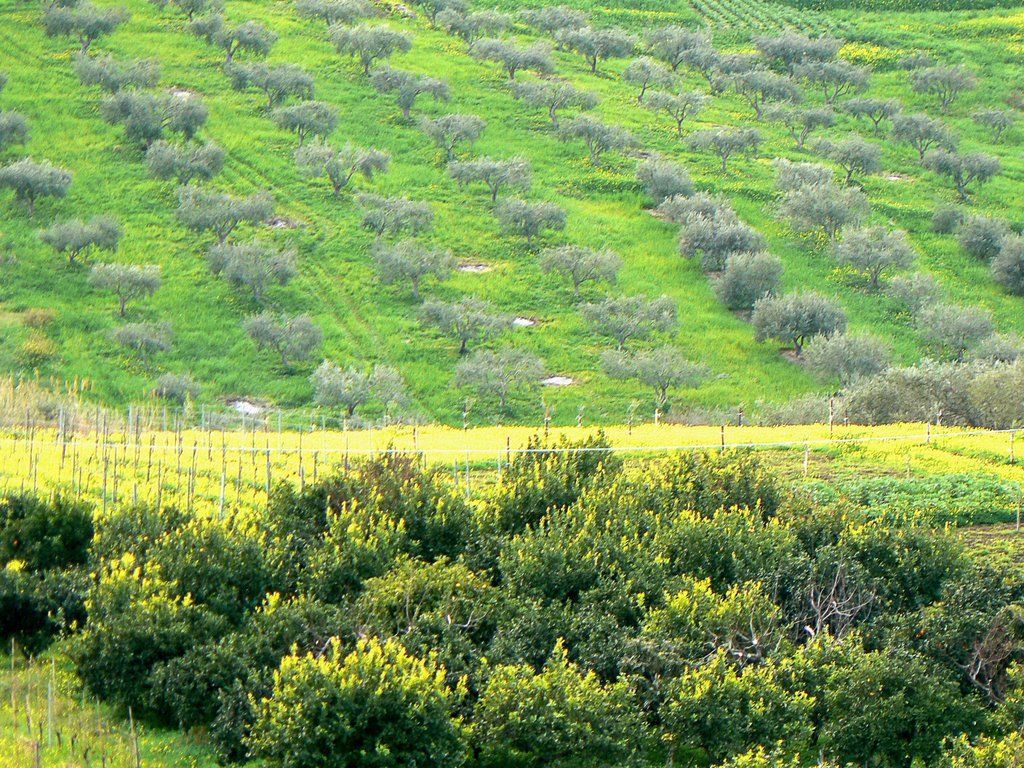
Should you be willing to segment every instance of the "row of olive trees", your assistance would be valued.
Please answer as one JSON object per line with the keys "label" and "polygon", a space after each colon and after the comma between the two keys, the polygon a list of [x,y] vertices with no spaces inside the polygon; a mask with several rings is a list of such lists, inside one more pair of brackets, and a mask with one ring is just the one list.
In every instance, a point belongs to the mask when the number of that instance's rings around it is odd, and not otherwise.
{"label": "row of olive trees", "polygon": [[[155,178],[177,180],[180,184],[209,180],[223,168],[224,151],[214,143],[193,143],[209,114],[203,101],[189,92],[153,93],[143,90],[160,84],[160,64],[152,60],[119,60],[109,55],[91,57],[87,43],[112,31],[129,17],[118,9],[98,10],[87,3],[64,2],[62,11],[52,7],[43,19],[48,34],[71,34],[80,28],[84,43],[72,62],[81,84],[96,87],[107,94],[101,103],[101,114],[108,123],[123,125],[126,139],[145,148],[148,168]],[[121,226],[111,216],[99,215],[87,221],[79,219],[56,223],[39,234],[42,240],[67,257],[72,264],[90,251],[116,252],[122,237]],[[125,318],[130,301],[152,296],[162,283],[160,266],[152,264],[94,263],[88,281],[94,288],[115,294],[120,317]],[[171,349],[172,335],[170,324],[162,321],[130,322],[115,329],[111,334],[114,341],[141,360],[147,368],[153,355]],[[179,400],[198,391],[189,375],[165,374],[158,383],[156,393]],[[210,3],[175,1],[188,16],[210,9]],[[181,143],[164,140],[167,131],[181,135]]]}

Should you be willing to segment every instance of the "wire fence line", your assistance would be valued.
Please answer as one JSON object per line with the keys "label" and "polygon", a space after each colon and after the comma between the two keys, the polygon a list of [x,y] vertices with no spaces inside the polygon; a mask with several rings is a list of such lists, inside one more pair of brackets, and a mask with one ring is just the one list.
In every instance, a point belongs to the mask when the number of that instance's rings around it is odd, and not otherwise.
{"label": "wire fence line", "polygon": [[[509,444],[490,447],[460,447],[442,448],[407,446],[395,447],[392,441],[385,440],[389,447],[314,446],[298,444],[293,446],[245,445],[207,441],[201,443],[193,437],[186,441],[184,432],[142,433],[152,435],[176,436],[174,442],[136,442],[109,440],[110,434],[101,442],[72,434],[64,438],[45,440],[29,436],[0,437],[0,445],[23,445],[28,441],[37,447],[61,448],[76,444],[96,450],[139,450],[160,453],[180,453],[198,449],[205,452],[253,455],[277,454],[292,455],[306,454],[368,456],[417,454],[422,455],[468,455],[482,456],[500,454],[624,453],[663,453],[728,449],[741,449],[821,447],[882,442],[930,442],[934,440],[1005,435],[1015,437],[1021,428],[1002,429],[980,429],[951,432],[938,431],[891,435],[866,435],[849,437],[815,438],[774,441],[729,441],[724,430],[720,441],[683,444],[619,445],[594,446],[550,445],[535,447],[513,447]],[[343,438],[346,433],[324,433],[324,439],[333,442]],[[372,437],[372,430],[350,430],[352,434]],[[202,435],[212,436],[218,432],[203,432]],[[563,430],[551,429],[557,435]]]}
{"label": "wire fence line", "polygon": [[[311,438],[304,433],[248,432],[141,432],[104,429],[88,435],[32,426],[19,435],[0,431],[0,493],[40,491],[93,501],[104,512],[123,503],[171,504],[190,512],[205,509],[222,517],[233,510],[251,509],[268,503],[277,484],[288,483],[302,492],[308,483],[364,457],[406,455],[441,468],[447,464],[456,487],[465,490],[466,496],[500,478],[518,456],[532,454],[596,453],[646,455],[663,455],[688,451],[801,449],[804,477],[808,476],[810,452],[841,446],[896,444],[938,451],[956,461],[982,461],[992,466],[1003,465],[1014,475],[1003,479],[1019,482],[1013,448],[1017,430],[936,428],[929,425],[848,428],[828,437],[829,424],[806,426],[818,433],[791,439],[742,439],[774,434],[771,427],[692,428],[666,425],[627,431],[625,427],[609,428],[621,444],[593,445],[568,442],[559,438],[595,436],[597,429],[561,428],[549,432],[560,442],[535,442],[545,432],[526,427],[461,431],[439,427],[409,428],[379,432],[322,432]],[[699,440],[660,440],[688,430],[698,431]],[[956,442],[980,438],[982,446]],[[1008,447],[1009,461],[998,457]],[[476,445],[455,443],[476,439]],[[970,456],[977,447],[984,456]]]}

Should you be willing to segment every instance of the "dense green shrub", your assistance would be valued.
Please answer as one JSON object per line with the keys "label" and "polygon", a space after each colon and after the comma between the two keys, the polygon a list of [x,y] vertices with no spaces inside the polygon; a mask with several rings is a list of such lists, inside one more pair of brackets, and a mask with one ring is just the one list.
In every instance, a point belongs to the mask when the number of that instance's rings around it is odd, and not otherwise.
{"label": "dense green shrub", "polygon": [[503,665],[489,671],[487,687],[482,694],[474,712],[473,742],[479,751],[481,765],[496,768],[531,768],[535,766],[601,766],[619,763],[643,743],[644,729],[630,706],[628,690],[623,684],[604,686],[592,673],[588,674],[569,661],[565,647],[560,642],[541,671],[536,671],[525,665]]}
{"label": "dense green shrub", "polygon": [[613,476],[621,470],[622,462],[610,449],[610,444],[602,433],[574,444],[563,436],[554,444],[547,444],[538,436],[531,438],[524,449],[517,454],[503,471],[502,478],[496,489],[493,507],[494,523],[499,530],[509,533],[517,532],[539,522],[549,510],[563,509],[575,502],[585,487],[603,477]]}
{"label": "dense green shrub", "polygon": [[92,509],[86,504],[56,497],[50,501],[27,495],[10,495],[0,501],[0,567],[14,560],[22,562],[27,570],[37,571],[83,564],[87,562],[93,531]]}
{"label": "dense green shrub", "polygon": [[[422,470],[413,458],[387,453],[297,491],[281,485],[265,510],[231,520],[198,520],[174,511],[134,506],[103,517],[98,526],[92,577],[80,567],[32,574],[16,563],[0,571],[0,632],[32,652],[61,631],[73,635],[68,650],[88,691],[158,722],[207,733],[223,761],[262,759],[270,766],[457,765],[506,766],[743,762],[763,754],[787,766],[813,744],[824,760],[892,767],[934,763],[949,734],[990,732],[988,708],[1009,719],[1013,661],[1024,660],[1024,578],[983,573],[957,540],[927,526],[1005,518],[1014,512],[1015,488],[981,480],[881,480],[810,487],[796,495],[751,452],[682,453],[641,467],[624,467],[601,435],[576,443],[535,440],[506,466],[493,488],[468,503],[442,473]],[[934,403],[933,389],[976,408],[964,366],[931,370],[919,402]]]}
{"label": "dense green shrub", "polygon": [[465,756],[460,724],[451,717],[460,691],[453,691],[444,684],[444,671],[433,662],[414,658],[396,641],[361,640],[350,654],[338,640],[322,655],[288,656],[275,676],[272,696],[259,702],[250,744],[254,753],[265,758],[270,766],[303,766],[307,768],[335,768],[369,766],[384,768],[413,765],[450,768],[462,764]]}

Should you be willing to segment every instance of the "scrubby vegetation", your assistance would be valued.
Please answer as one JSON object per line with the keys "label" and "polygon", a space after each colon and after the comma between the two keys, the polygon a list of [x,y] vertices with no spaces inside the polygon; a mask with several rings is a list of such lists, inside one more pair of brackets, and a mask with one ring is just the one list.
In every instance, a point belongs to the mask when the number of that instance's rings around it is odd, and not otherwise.
{"label": "scrubby vegetation", "polygon": [[70,656],[83,689],[151,726],[185,729],[226,763],[320,766],[349,765],[603,765],[610,761],[647,765],[971,765],[992,749],[1011,749],[1017,737],[1024,581],[968,549],[945,526],[1012,521],[1020,491],[995,479],[946,475],[901,479],[880,477],[796,485],[779,479],[769,463],[749,453],[687,454],[626,466],[600,435],[577,443],[535,440],[470,500],[442,468],[423,468],[415,455],[386,454],[297,489],[281,483],[265,508],[221,517],[196,517],[167,505],[125,504],[102,513],[85,505],[8,494],[0,516],[1,639],[30,654],[51,645]]}

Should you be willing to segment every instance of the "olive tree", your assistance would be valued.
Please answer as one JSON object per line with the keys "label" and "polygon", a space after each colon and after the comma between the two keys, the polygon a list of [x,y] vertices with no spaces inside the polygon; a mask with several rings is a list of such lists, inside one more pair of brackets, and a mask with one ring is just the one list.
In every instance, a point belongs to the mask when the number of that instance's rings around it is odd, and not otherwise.
{"label": "olive tree", "polygon": [[953,234],[959,228],[966,218],[966,213],[961,207],[954,205],[939,205],[933,213],[931,221],[931,231],[940,234]]}
{"label": "olive tree", "polygon": [[160,78],[160,64],[154,60],[137,60],[121,61],[110,55],[95,57],[80,53],[74,57],[74,67],[81,84],[89,86],[94,85],[111,94],[126,89],[156,87]]}
{"label": "olive tree", "polygon": [[141,322],[127,324],[115,329],[111,334],[112,340],[137,356],[146,364],[153,355],[170,350],[172,345],[172,331],[170,322]]}
{"label": "olive tree", "polygon": [[368,371],[350,367],[344,369],[324,360],[311,377],[317,404],[329,408],[342,407],[348,417],[354,416],[357,408],[375,400],[387,410],[395,406],[400,407],[408,403],[403,381],[397,370],[391,367],[378,364]]}
{"label": "olive tree", "polygon": [[212,246],[207,254],[211,271],[216,275],[223,275],[233,286],[249,290],[255,303],[262,303],[267,289],[272,284],[285,285],[296,273],[296,254],[291,251],[283,251],[265,242],[255,240],[245,243],[219,243]]}
{"label": "olive tree", "polygon": [[407,281],[411,283],[413,297],[416,301],[420,301],[420,286],[424,278],[433,277],[440,282],[448,278],[455,264],[454,258],[450,252],[430,249],[411,239],[406,239],[393,244],[377,242],[372,250],[378,273],[383,283],[388,284]]}
{"label": "olive tree", "polygon": [[531,106],[546,108],[555,130],[559,128],[558,114],[560,110],[573,108],[585,111],[594,108],[599,101],[595,93],[579,90],[567,82],[519,82],[513,83],[513,95]]}
{"label": "olive tree", "polygon": [[990,131],[991,142],[997,144],[1001,142],[1004,133],[1015,126],[1017,119],[1016,114],[1012,110],[995,108],[984,108],[976,111],[971,115],[974,122]]}
{"label": "olive tree", "polygon": [[481,397],[496,397],[500,411],[509,411],[509,399],[518,391],[536,388],[544,374],[543,361],[534,353],[517,348],[507,347],[496,351],[478,350],[457,363],[454,381],[456,387],[473,390]]}
{"label": "olive tree", "polygon": [[950,304],[933,304],[921,310],[917,317],[917,324],[925,338],[950,354],[958,362],[962,362],[967,351],[994,333],[991,313],[976,307],[968,307]]}
{"label": "olive tree", "polygon": [[164,180],[175,179],[179,184],[186,185],[195,180],[208,181],[222,171],[225,155],[224,150],[218,145],[212,142],[196,145],[182,145],[164,141],[156,141],[147,149],[146,160],[149,172],[153,177]]}
{"label": "olive tree", "polygon": [[119,314],[123,318],[126,313],[128,300],[151,297],[162,284],[160,265],[134,265],[111,263],[97,263],[90,269],[89,284],[96,289],[113,293],[118,298]]}
{"label": "olive tree", "polygon": [[915,317],[921,310],[937,301],[941,293],[941,287],[935,278],[927,274],[918,272],[893,278],[886,287],[885,293],[899,304],[903,310]]}
{"label": "olive tree", "polygon": [[648,97],[644,105],[650,110],[668,113],[675,123],[677,135],[682,137],[682,125],[688,119],[695,118],[710,100],[708,96],[698,91],[692,91],[680,90],[677,94],[664,91],[654,91]]}
{"label": "olive tree", "polygon": [[554,37],[563,30],[584,28],[589,25],[588,15],[583,11],[563,5],[531,9],[522,9],[519,16],[525,24],[532,26],[544,33]]}
{"label": "olive tree", "polygon": [[877,375],[887,368],[891,361],[891,354],[886,344],[873,335],[865,334],[835,333],[831,335],[817,336],[811,339],[806,348],[805,360],[809,368],[824,379],[837,379],[843,388],[847,388],[861,380]]}
{"label": "olive tree", "polygon": [[757,252],[765,247],[764,238],[754,229],[739,219],[731,209],[722,209],[711,215],[693,213],[685,219],[679,237],[679,252],[686,258],[700,257],[702,270],[706,272],[719,272],[723,270],[729,257],[734,254],[744,252]]}
{"label": "olive tree", "polygon": [[552,60],[549,46],[544,43],[537,43],[527,48],[522,48],[508,41],[492,38],[485,38],[475,41],[470,48],[470,54],[473,58],[501,63],[510,80],[515,80],[518,71],[531,71],[543,74],[548,74],[554,71],[554,64]]}
{"label": "olive tree", "polygon": [[707,48],[711,47],[711,37],[704,29],[695,31],[689,28],[677,25],[671,25],[663,27],[656,28],[647,35],[644,42],[647,49],[652,57],[665,63],[674,72],[678,71],[679,67],[687,61],[687,54],[696,49]]}
{"label": "olive tree", "polygon": [[208,109],[202,99],[193,95],[156,95],[142,92],[122,90],[105,98],[101,104],[101,113],[106,123],[123,125],[126,138],[147,147],[164,136],[166,130],[178,132],[187,140],[192,140],[208,118]]}
{"label": "olive tree", "polygon": [[923,161],[928,150],[937,147],[953,150],[956,145],[956,135],[940,120],[931,118],[922,113],[908,115],[899,114],[893,117],[893,130],[892,134],[895,139],[911,145],[918,152],[919,160]]}
{"label": "olive tree", "polygon": [[423,131],[446,153],[446,159],[450,162],[456,159],[455,148],[461,144],[471,146],[478,140],[486,126],[486,122],[477,116],[462,114],[448,114],[435,119],[429,118],[422,118],[421,125]]}
{"label": "olive tree", "polygon": [[191,34],[204,40],[209,44],[224,51],[225,55],[225,65],[231,64],[238,52],[245,52],[257,57],[266,57],[277,41],[277,34],[267,29],[259,22],[250,20],[235,26],[229,26],[221,14],[212,14],[192,21],[186,27]]}
{"label": "olive tree", "polygon": [[957,239],[963,249],[973,257],[989,262],[997,256],[1001,249],[1004,241],[1010,234],[1010,228],[1006,221],[985,216],[970,216],[963,220],[957,230]]}
{"label": "olive tree", "polygon": [[645,193],[658,205],[670,198],[678,196],[685,197],[692,195],[695,189],[689,173],[686,168],[679,164],[658,156],[654,156],[640,162],[637,169],[637,179],[643,186]]}
{"label": "olive tree", "polygon": [[932,149],[925,155],[924,165],[935,173],[950,178],[956,189],[959,201],[966,202],[972,186],[977,187],[982,186],[1001,172],[1001,163],[999,157],[978,152],[962,154],[942,149]]}
{"label": "olive tree", "polygon": [[776,158],[773,162],[776,172],[776,188],[784,194],[808,187],[821,185],[832,186],[834,181],[835,175],[833,169],[819,164],[808,162],[793,162],[783,158]]}
{"label": "olive tree", "polygon": [[725,269],[715,287],[718,298],[729,309],[743,311],[752,310],[757,301],[765,297],[772,297],[779,294],[784,269],[780,259],[766,251],[732,253],[725,262]]}
{"label": "olive tree", "polygon": [[268,311],[247,317],[243,324],[243,329],[260,350],[270,349],[280,356],[282,366],[289,370],[294,362],[308,359],[321,344],[323,335],[320,329],[308,315],[291,316],[286,314],[276,315]]}
{"label": "olive tree", "polygon": [[452,11],[466,15],[469,11],[469,5],[467,0],[415,0],[415,4],[419,6],[432,25],[436,26],[438,16],[446,11]]}
{"label": "olive tree", "polygon": [[366,0],[296,0],[295,9],[302,17],[323,20],[329,30],[335,25],[349,25],[361,19],[374,15],[374,6]]}
{"label": "olive tree", "polygon": [[503,189],[512,188],[528,192],[532,181],[532,171],[530,161],[523,157],[514,157],[507,160],[499,160],[488,156],[474,160],[466,161],[456,161],[449,163],[448,169],[451,176],[460,186],[476,182],[483,183],[489,190],[492,203],[497,201],[498,194]]}
{"label": "olive tree", "polygon": [[555,272],[567,278],[572,284],[575,299],[579,300],[581,286],[589,282],[614,284],[623,265],[622,259],[611,250],[598,250],[576,245],[564,245],[546,249],[542,254],[540,265],[543,272],[548,273]]}
{"label": "olive tree", "polygon": [[948,109],[959,96],[965,91],[973,89],[977,83],[976,77],[962,66],[958,65],[949,67],[939,66],[928,67],[916,70],[911,73],[911,87],[914,92],[927,94],[935,96],[943,110]]}
{"label": "olive tree", "polygon": [[230,235],[243,223],[260,224],[270,220],[274,211],[274,201],[268,192],[261,192],[245,197],[234,197],[229,194],[210,190],[206,190],[190,185],[179,189],[179,204],[177,215],[180,221],[189,229],[195,232],[210,232],[217,237],[218,243],[223,244]]}
{"label": "olive tree", "polygon": [[775,106],[766,111],[768,119],[781,123],[787,130],[799,149],[803,149],[809,136],[815,131],[824,128],[831,127],[836,120],[833,111],[828,108],[812,108],[806,109],[790,108]]}
{"label": "olive tree", "polygon": [[394,30],[385,25],[361,24],[353,27],[335,26],[331,28],[331,40],[338,52],[358,59],[363,69],[363,73],[368,76],[374,62],[388,58],[397,52],[406,52],[411,49],[412,41],[408,34]]}
{"label": "olive tree", "polygon": [[201,389],[190,374],[182,374],[164,373],[157,379],[154,389],[154,395],[161,398],[175,402],[180,405],[184,405],[189,400],[194,400],[199,396]]}
{"label": "olive tree", "polygon": [[526,238],[528,247],[533,247],[534,239],[547,230],[564,230],[567,215],[563,209],[552,203],[541,202],[533,203],[516,198],[510,198],[498,202],[495,208],[495,215],[504,229]]}
{"label": "olive tree", "polygon": [[843,44],[842,40],[825,36],[814,38],[795,32],[785,32],[775,36],[759,36],[754,38],[754,43],[761,55],[770,66],[792,73],[797,66],[809,62],[821,62],[834,60]]}
{"label": "olive tree", "polygon": [[891,120],[902,111],[902,103],[897,99],[882,99],[861,97],[847,100],[842,104],[841,109],[849,114],[859,121],[863,118],[867,118],[872,124],[876,134],[880,133],[882,122],[887,119]]}
{"label": "olive tree", "polygon": [[688,196],[678,195],[665,199],[658,207],[657,211],[661,217],[670,222],[685,225],[697,218],[735,217],[735,211],[725,198],[718,196],[713,196],[703,192],[699,192]]}
{"label": "olive tree", "polygon": [[751,107],[755,112],[756,119],[761,120],[768,104],[777,102],[798,103],[802,100],[802,95],[798,86],[788,77],[765,70],[756,69],[736,75],[732,83],[736,91]]}
{"label": "olive tree", "polygon": [[596,166],[600,164],[601,155],[609,151],[623,151],[636,146],[636,141],[630,132],[618,126],[609,125],[587,115],[580,115],[564,121],[559,130],[559,134],[562,140],[581,139],[588,148],[591,164]]}
{"label": "olive tree", "polygon": [[1005,363],[1024,362],[1024,338],[1017,334],[1010,333],[1008,334],[994,333],[982,341],[972,350],[972,359],[994,364]]}
{"label": "olive tree", "polygon": [[445,302],[434,300],[425,302],[420,309],[419,317],[422,324],[435,327],[443,334],[454,337],[459,343],[459,355],[465,355],[470,343],[489,339],[510,326],[510,318],[494,309],[490,303],[471,297],[466,297],[454,302]]}
{"label": "olive tree", "polygon": [[690,389],[698,386],[711,374],[706,366],[687,360],[680,350],[671,346],[662,346],[651,350],[645,350],[628,353],[616,351],[607,351],[601,357],[604,370],[611,379],[634,379],[654,390],[656,405],[660,410],[667,410],[670,405],[669,398],[671,389]]}
{"label": "olive tree", "polygon": [[752,318],[757,340],[776,339],[791,344],[798,357],[802,355],[804,344],[813,337],[822,335],[827,336],[844,331],[846,327],[846,314],[836,302],[816,292],[810,291],[799,293],[792,293],[777,297],[763,297],[754,306]]}
{"label": "olive tree", "polygon": [[111,33],[128,20],[130,15],[126,9],[118,6],[108,7],[98,7],[86,0],[69,6],[57,5],[48,8],[43,19],[44,29],[47,36],[54,37],[76,37],[80,44],[80,53],[86,53],[94,41]]}
{"label": "olive tree", "polygon": [[720,95],[733,83],[733,78],[741,74],[757,69],[760,65],[757,57],[753,55],[736,53],[730,54],[721,53],[709,45],[695,48],[686,53],[685,64],[705,79],[713,95]]}
{"label": "olive tree", "polygon": [[10,147],[16,145],[22,145],[28,142],[29,136],[29,128],[27,119],[21,113],[11,110],[1,110],[0,115],[0,152],[6,151]]}
{"label": "olive tree", "polygon": [[570,49],[582,55],[590,66],[591,73],[596,73],[599,62],[613,58],[623,58],[632,54],[636,46],[635,38],[623,30],[617,28],[597,29],[590,26],[576,29],[566,29],[559,32],[558,40]]}
{"label": "olive tree", "polygon": [[396,94],[398,106],[402,109],[403,117],[409,119],[412,107],[419,96],[425,94],[429,95],[436,101],[448,101],[450,97],[449,90],[446,82],[427,75],[419,75],[385,66],[381,68],[374,70],[371,81],[374,88],[381,93],[392,93]]}
{"label": "olive tree", "polygon": [[652,58],[644,56],[633,60],[624,71],[622,76],[624,81],[639,88],[637,103],[642,104],[649,87],[668,87],[672,85],[675,79],[671,71],[662,63]]}
{"label": "olive tree", "polygon": [[72,174],[45,161],[38,163],[28,157],[0,167],[0,189],[12,190],[16,200],[27,204],[30,215],[34,214],[36,202],[43,197],[65,198],[72,181]]}
{"label": "olive tree", "polygon": [[1024,294],[1024,239],[1017,234],[1004,240],[998,254],[992,261],[991,267],[993,279],[1002,286],[1009,293],[1020,296]]}
{"label": "olive tree", "polygon": [[644,295],[609,297],[600,302],[583,304],[580,311],[586,321],[596,333],[610,337],[616,341],[618,351],[625,349],[627,342],[633,339],[645,339],[655,332],[671,332],[677,327],[677,312],[675,303],[667,296],[651,299]]}
{"label": "olive tree", "polygon": [[80,219],[54,223],[51,227],[40,232],[40,239],[59,253],[68,255],[69,264],[74,264],[81,255],[90,250],[106,251],[112,253],[117,250],[122,234],[121,227],[115,219],[106,215],[99,215],[86,222]]}
{"label": "olive tree", "polygon": [[832,107],[839,98],[855,93],[861,93],[868,88],[870,77],[867,68],[855,65],[840,59],[826,61],[811,61],[797,65],[794,69],[794,76],[805,81],[813,88],[819,91],[828,105]]}
{"label": "olive tree", "polygon": [[175,5],[186,17],[190,22],[197,16],[223,12],[224,6],[223,0],[150,0],[150,2],[162,9],[166,7],[169,3]]}
{"label": "olive tree", "polygon": [[888,230],[883,227],[877,226],[847,231],[841,239],[832,245],[833,256],[839,265],[867,275],[872,290],[879,290],[882,274],[911,268],[916,258],[916,253],[908,240],[905,232],[898,230]]}
{"label": "olive tree", "polygon": [[335,197],[339,196],[342,190],[346,189],[356,175],[362,175],[367,181],[372,181],[375,175],[387,172],[390,164],[390,155],[382,150],[371,148],[361,148],[348,144],[339,150],[323,142],[315,141],[298,149],[295,154],[295,161],[298,167],[311,177],[325,177],[330,181]]}
{"label": "olive tree", "polygon": [[333,132],[336,126],[338,116],[337,109],[331,105],[321,101],[303,101],[297,104],[278,108],[273,113],[274,122],[281,129],[295,133],[299,140],[299,147],[303,146],[307,137],[313,137],[326,138]]}
{"label": "olive tree", "polygon": [[438,13],[435,22],[450,34],[454,34],[460,37],[468,43],[472,43],[476,40],[483,38],[493,38],[507,31],[513,24],[512,17],[502,12],[491,10],[484,10],[468,13],[463,12],[452,9],[447,9]]}
{"label": "olive tree", "polygon": [[761,133],[754,128],[718,128],[695,132],[689,138],[689,144],[693,150],[710,152],[718,156],[721,162],[721,173],[728,173],[727,163],[730,158],[738,153],[747,155],[756,153],[761,141]]}
{"label": "olive tree", "polygon": [[252,87],[262,92],[266,100],[266,109],[271,110],[290,97],[301,99],[312,99],[314,94],[314,79],[307,71],[297,65],[289,64],[268,65],[262,62],[246,64],[233,64],[227,69],[233,88],[241,92]]}
{"label": "olive tree", "polygon": [[809,231],[819,229],[833,242],[845,226],[857,226],[868,216],[869,204],[863,192],[853,187],[843,187],[833,184],[819,184],[821,185],[804,186],[787,193],[783,199],[782,212],[789,217],[797,228]]}
{"label": "olive tree", "polygon": [[413,201],[403,197],[387,197],[366,193],[362,193],[357,196],[357,202],[363,210],[362,226],[371,231],[379,238],[385,235],[396,235],[404,233],[416,235],[430,228],[433,223],[433,213],[428,203],[417,201]]}
{"label": "olive tree", "polygon": [[846,173],[844,180],[846,184],[850,184],[855,174],[864,175],[875,174],[881,170],[881,147],[877,144],[865,140],[857,134],[852,134],[837,142],[825,140],[818,142],[815,146],[816,151],[833,161]]}

